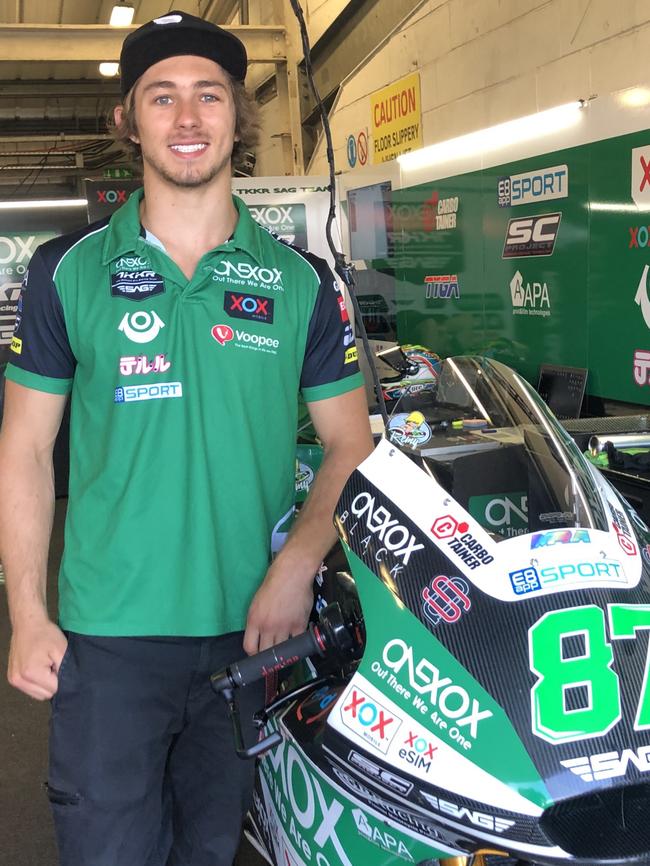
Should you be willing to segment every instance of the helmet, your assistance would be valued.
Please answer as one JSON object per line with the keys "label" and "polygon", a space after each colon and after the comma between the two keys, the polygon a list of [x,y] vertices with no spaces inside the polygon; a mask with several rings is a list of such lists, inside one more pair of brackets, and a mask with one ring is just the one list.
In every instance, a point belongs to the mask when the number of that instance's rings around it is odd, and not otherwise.
{"label": "helmet", "polygon": [[396,400],[407,394],[411,395],[423,391],[436,391],[438,372],[441,359],[438,355],[423,346],[408,344],[378,353],[377,357],[384,361],[396,370],[397,375],[389,378],[384,378],[381,383],[385,400]]}

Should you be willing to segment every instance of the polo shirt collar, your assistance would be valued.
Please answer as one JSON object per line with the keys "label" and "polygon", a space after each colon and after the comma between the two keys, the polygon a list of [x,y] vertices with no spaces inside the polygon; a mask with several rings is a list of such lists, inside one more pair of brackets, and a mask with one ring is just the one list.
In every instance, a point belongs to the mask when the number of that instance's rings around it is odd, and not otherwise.
{"label": "polo shirt collar", "polygon": [[[139,210],[145,189],[141,188],[132,193],[126,202],[111,216],[102,251],[102,264],[106,265],[119,256],[137,252],[140,245],[144,242]],[[265,231],[255,221],[243,201],[233,194],[233,202],[238,212],[238,219],[232,239],[228,245],[229,249],[240,249],[253,257],[258,264],[262,264],[262,241],[261,232]],[[218,246],[213,252],[223,249]]]}

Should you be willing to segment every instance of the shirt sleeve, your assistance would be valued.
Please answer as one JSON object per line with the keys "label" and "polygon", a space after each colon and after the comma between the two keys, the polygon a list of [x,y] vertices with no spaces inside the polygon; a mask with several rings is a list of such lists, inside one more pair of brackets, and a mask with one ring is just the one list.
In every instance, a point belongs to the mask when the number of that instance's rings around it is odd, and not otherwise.
{"label": "shirt sleeve", "polygon": [[308,402],[340,395],[363,385],[363,379],[358,367],[358,353],[352,328],[343,296],[330,269],[322,261],[319,269],[320,283],[309,326],[301,379],[301,388],[304,399]]}
{"label": "shirt sleeve", "polygon": [[6,378],[32,389],[64,395],[70,391],[76,363],[68,338],[63,309],[52,275],[47,266],[40,247],[33,255],[22,284],[11,347],[11,358],[5,372]]}

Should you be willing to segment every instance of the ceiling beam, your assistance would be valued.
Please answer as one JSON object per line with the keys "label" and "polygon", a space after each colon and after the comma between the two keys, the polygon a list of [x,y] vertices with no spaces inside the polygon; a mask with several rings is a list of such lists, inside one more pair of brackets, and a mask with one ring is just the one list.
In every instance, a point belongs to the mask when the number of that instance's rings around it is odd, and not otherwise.
{"label": "ceiling beam", "polygon": [[[48,61],[52,62],[67,61],[118,61],[124,37],[138,27],[111,27],[107,25],[23,25],[1,24],[0,29],[0,55],[2,61],[17,62]],[[286,46],[284,27],[239,25],[224,28],[240,38],[246,46],[249,62],[274,63],[286,61]]]}

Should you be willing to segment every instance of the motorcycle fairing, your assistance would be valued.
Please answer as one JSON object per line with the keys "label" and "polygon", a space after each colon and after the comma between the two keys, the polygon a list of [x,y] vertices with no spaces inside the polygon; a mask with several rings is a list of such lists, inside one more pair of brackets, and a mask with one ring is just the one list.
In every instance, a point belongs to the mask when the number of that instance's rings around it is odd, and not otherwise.
{"label": "motorcycle fairing", "polygon": [[[283,725],[283,742],[260,761],[253,806],[255,825],[275,863],[290,866],[364,866],[393,866],[397,862],[420,863],[434,858],[454,856],[463,853],[439,841],[437,835],[427,838],[370,808],[353,796],[331,775],[327,775],[309,757]],[[267,726],[266,733],[277,730],[277,723],[273,721]]]}
{"label": "motorcycle fairing", "polygon": [[[544,779],[547,801],[539,803],[558,817],[562,801],[581,809],[597,791],[629,787],[634,811],[640,808],[638,785],[650,770],[648,707],[643,700],[647,690],[646,630],[650,628],[650,586],[639,551],[647,542],[647,530],[603,480],[596,479],[589,508],[599,510],[598,527],[610,523],[612,530],[587,528],[587,542],[531,547],[534,533],[496,542],[436,483],[430,473],[384,442],[350,479],[337,509],[338,524],[365,612],[368,643],[358,672],[385,697],[393,700],[405,716],[418,719],[420,714],[390,690],[371,666],[391,638],[399,621],[406,637],[397,638],[412,647],[412,635],[423,633],[423,651],[399,665],[403,688],[423,680],[415,674],[422,659],[436,666],[440,646],[446,649],[478,687],[483,687],[510,720],[510,730],[519,752],[527,756],[537,779]],[[553,740],[539,723],[536,686],[543,678],[533,657],[535,637],[546,620],[561,616],[583,622],[586,616],[602,621],[603,652],[612,648],[613,660],[608,667],[615,672],[621,707],[607,728],[595,734],[577,724],[576,730]],[[555,592],[530,594],[518,600],[502,598],[510,574],[495,573],[491,560],[462,572],[439,538],[426,531],[427,518],[417,511],[420,502],[438,503],[429,513],[429,531],[440,514],[468,524],[466,532],[476,539],[488,559],[497,551],[518,550],[550,569],[558,562],[558,552],[567,551],[565,562],[570,562],[575,550],[597,549],[603,561],[620,561],[626,580],[590,581]],[[441,575],[456,590],[447,594],[451,616],[431,620],[426,592],[432,578]],[[625,853],[630,863],[645,844],[643,833],[632,830],[626,834]],[[383,759],[377,745],[347,733],[348,739],[372,758]],[[586,832],[596,838],[605,818],[604,808],[593,812]],[[647,616],[647,620],[613,630],[612,618]],[[498,758],[492,766],[479,761],[482,768],[509,784]],[[496,737],[493,756],[511,756],[510,740],[499,743]],[[381,491],[394,484],[403,490],[399,505]],[[381,471],[365,471],[377,456],[383,461]],[[329,717],[332,726],[343,705],[345,694]],[[413,778],[413,768],[397,764],[394,769]],[[566,713],[585,709],[568,702]],[[382,593],[375,612],[370,597]],[[501,566],[514,571],[521,561],[509,565],[506,560]],[[491,569],[497,590],[484,575]],[[566,661],[581,655],[574,646]],[[422,483],[435,494],[427,500]],[[476,762],[477,750],[464,757]],[[497,804],[485,798],[484,809]],[[570,527],[551,532],[576,532]],[[387,457],[396,468],[386,469]],[[617,849],[614,842],[601,851]],[[587,627],[585,641],[594,635]],[[560,635],[569,642],[579,638]],[[590,478],[592,469],[582,469]]]}

